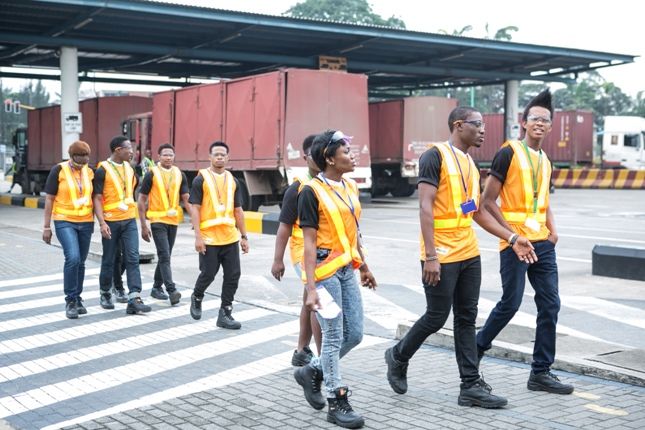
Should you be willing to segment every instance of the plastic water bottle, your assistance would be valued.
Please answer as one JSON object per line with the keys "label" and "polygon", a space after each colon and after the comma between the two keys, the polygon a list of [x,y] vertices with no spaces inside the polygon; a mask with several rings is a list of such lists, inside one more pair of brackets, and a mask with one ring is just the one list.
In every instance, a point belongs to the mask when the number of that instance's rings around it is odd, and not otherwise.
{"label": "plastic water bottle", "polygon": [[320,305],[317,311],[323,319],[332,319],[338,316],[341,311],[341,309],[335,301],[329,292],[322,286],[318,286],[316,290],[318,295]]}

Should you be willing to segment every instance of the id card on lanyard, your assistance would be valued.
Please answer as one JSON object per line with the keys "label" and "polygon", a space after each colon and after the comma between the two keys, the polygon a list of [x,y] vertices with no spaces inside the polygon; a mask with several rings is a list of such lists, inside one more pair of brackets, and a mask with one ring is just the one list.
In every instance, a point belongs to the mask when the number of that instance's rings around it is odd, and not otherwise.
{"label": "id card on lanyard", "polygon": [[522,140],[522,144],[531,169],[531,174],[533,194],[533,202],[532,215],[528,216],[524,224],[528,228],[535,232],[539,232],[541,230],[541,226],[537,218],[538,192],[538,177],[542,164],[542,152],[540,149],[539,151],[537,171],[534,167],[532,159],[527,145],[524,139]]}
{"label": "id card on lanyard", "polygon": [[345,183],[341,177],[341,182],[347,196],[348,201],[345,200],[331,184],[327,180],[321,172],[319,176],[325,183],[336,195],[349,209],[355,221],[357,230],[357,237],[359,246],[362,246],[362,240],[359,223],[355,213],[355,209]]}
{"label": "id card on lanyard", "polygon": [[[450,148],[451,148],[455,161],[459,170],[462,183],[464,191],[464,196],[467,200],[459,205],[461,206],[462,214],[466,215],[473,212],[477,211],[477,205],[473,199],[468,197],[468,190],[461,166],[451,141],[449,141]],[[470,159],[467,153],[466,155],[468,162],[468,178],[470,181],[471,168]]]}
{"label": "id card on lanyard", "polygon": [[126,181],[127,175],[125,164],[123,164],[124,175],[122,176],[118,169],[117,169],[115,164],[110,160],[108,160],[109,164],[118,176],[121,182],[122,188],[122,197],[121,195],[122,201],[118,204],[118,209],[124,212],[128,212],[129,206],[125,202],[126,195],[127,185]]}

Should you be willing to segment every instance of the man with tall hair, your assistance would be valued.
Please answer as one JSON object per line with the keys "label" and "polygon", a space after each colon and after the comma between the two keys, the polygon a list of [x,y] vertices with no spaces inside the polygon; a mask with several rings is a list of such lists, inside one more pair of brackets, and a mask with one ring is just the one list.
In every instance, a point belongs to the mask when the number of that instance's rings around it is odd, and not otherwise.
{"label": "man with tall hair", "polygon": [[[159,146],[158,152],[159,160],[158,165],[153,165],[143,178],[138,197],[138,209],[141,227],[141,237],[148,243],[153,238],[157,252],[158,260],[154,275],[154,281],[150,296],[159,300],[169,300],[171,305],[178,304],[182,295],[177,290],[173,281],[170,260],[177,232],[177,227],[184,217],[180,202],[184,203],[185,208],[189,207],[188,199],[189,195],[188,182],[186,176],[178,167],[174,165],[175,153],[173,145],[166,143]],[[163,290],[162,285],[166,285],[167,295]],[[145,219],[151,220],[149,228]]]}
{"label": "man with tall hair", "polygon": [[[304,240],[302,230],[298,224],[298,195],[303,186],[321,172],[311,156],[311,148],[316,135],[309,135],[303,142],[304,159],[308,168],[307,174],[302,177],[295,178],[293,183],[289,186],[285,192],[279,217],[280,222],[276,236],[274,259],[271,270],[273,276],[279,281],[284,274],[285,269],[284,262],[284,253],[288,242],[290,249],[291,261],[301,284],[302,272],[302,264],[304,256]],[[313,335],[319,354],[321,349],[321,329],[316,316],[306,305],[307,289],[303,288],[303,302],[300,313],[300,332],[297,347],[293,354],[291,362],[292,366],[303,366],[309,363],[314,356],[309,344]]]}
{"label": "man with tall hair", "polygon": [[220,308],[216,326],[227,329],[241,329],[241,324],[232,317],[232,305],[241,275],[239,249],[244,253],[249,252],[249,247],[242,207],[242,193],[239,183],[226,168],[229,158],[229,147],[225,142],[217,141],[210,145],[209,154],[211,165],[205,169],[201,169],[192,184],[189,200],[190,204],[191,220],[195,234],[195,248],[199,255],[199,264],[200,272],[191,297],[190,313],[193,319],[199,320],[202,315],[202,303],[206,289],[211,285],[221,265],[223,269],[223,279]]}
{"label": "man with tall hair", "polygon": [[129,292],[127,298],[123,290],[115,290],[118,302],[127,302],[126,314],[146,313],[151,310],[150,306],[144,304],[140,296],[142,286],[139,265],[139,249],[138,234],[136,222],[136,204],[134,200],[134,191],[137,179],[134,171],[129,162],[132,156],[132,144],[125,136],[119,136],[112,139],[110,143],[111,156],[105,161],[100,162],[94,176],[93,185],[93,200],[95,214],[99,224],[102,237],[103,253],[99,278],[100,290],[100,305],[105,309],[114,309],[111,291],[114,272],[115,257],[120,240],[122,244]]}
{"label": "man with tall hair", "polygon": [[387,378],[392,389],[399,394],[407,392],[407,369],[409,361],[428,336],[438,331],[445,323],[452,307],[454,315],[454,333],[455,351],[461,382],[458,404],[462,406],[478,406],[486,408],[501,408],[507,404],[507,399],[491,394],[491,388],[480,375],[478,367],[475,327],[481,280],[481,263],[478,243],[472,224],[473,219],[491,234],[508,241],[519,258],[532,260],[534,256],[530,242],[525,238],[514,234],[512,230],[503,227],[487,212],[479,207],[480,181],[479,170],[468,153],[469,148],[480,147],[484,141],[485,125],[480,112],[470,107],[457,107],[449,114],[448,123],[451,138],[446,142],[438,143],[424,153],[420,159],[419,190],[421,237],[421,255],[422,277],[427,303],[426,311],[399,343],[386,350]]}
{"label": "man with tall hair", "polygon": [[[556,327],[560,304],[555,246],[558,239],[554,217],[549,204],[549,186],[551,182],[552,166],[541,145],[551,129],[553,113],[551,94],[547,88],[530,101],[523,113],[521,125],[526,134],[521,141],[507,141],[494,157],[488,179],[482,197],[482,204],[501,224],[517,233],[527,237],[533,245],[538,258],[537,262],[523,261],[510,251],[506,243],[500,242],[500,270],[502,281],[502,297],[477,335],[478,355],[482,357],[485,351],[491,348],[491,343],[517,312],[522,302],[527,274],[535,293],[534,299],[537,307],[537,321],[532,368],[527,384],[529,390],[563,394],[570,394],[575,390],[572,385],[564,384],[549,370],[555,359],[556,341]],[[498,207],[497,198],[502,202]]]}

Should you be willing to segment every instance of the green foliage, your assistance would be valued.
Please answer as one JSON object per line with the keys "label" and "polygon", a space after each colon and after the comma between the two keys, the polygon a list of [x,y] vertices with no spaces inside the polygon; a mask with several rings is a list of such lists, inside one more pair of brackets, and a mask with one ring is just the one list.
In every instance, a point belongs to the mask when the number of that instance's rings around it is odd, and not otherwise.
{"label": "green foliage", "polygon": [[22,108],[20,114],[10,113],[4,112],[4,102],[6,99],[19,100],[21,104],[36,107],[48,106],[50,97],[48,93],[40,81],[30,81],[17,91],[4,87],[0,79],[0,100],[3,104],[0,113],[0,144],[10,145],[12,136],[15,130],[20,127],[26,127],[27,123],[27,110]]}
{"label": "green foliage", "polygon": [[284,13],[284,15],[299,18],[306,18],[337,21],[341,22],[357,24],[376,25],[405,29],[405,24],[403,20],[394,16],[385,19],[379,15],[373,12],[371,5],[365,0],[306,0],[293,6]]}

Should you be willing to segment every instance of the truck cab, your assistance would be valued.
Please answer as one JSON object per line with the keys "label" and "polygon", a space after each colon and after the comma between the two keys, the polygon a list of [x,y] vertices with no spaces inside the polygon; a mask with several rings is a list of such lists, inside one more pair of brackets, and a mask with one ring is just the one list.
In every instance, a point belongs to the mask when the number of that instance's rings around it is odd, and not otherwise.
{"label": "truck cab", "polygon": [[606,116],[605,119],[604,129],[602,133],[602,163],[604,168],[625,168],[635,170],[645,169],[645,118],[633,116]]}

